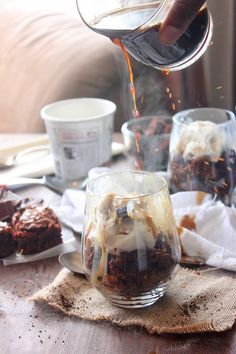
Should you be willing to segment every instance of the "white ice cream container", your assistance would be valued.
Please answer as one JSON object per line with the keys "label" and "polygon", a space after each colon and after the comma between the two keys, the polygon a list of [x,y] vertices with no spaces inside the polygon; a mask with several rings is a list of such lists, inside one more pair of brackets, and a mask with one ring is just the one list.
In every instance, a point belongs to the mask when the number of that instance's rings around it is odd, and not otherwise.
{"label": "white ice cream container", "polygon": [[116,109],[116,105],[112,102],[107,100],[95,98],[78,98],[54,102],[41,109],[41,116],[44,121],[46,129],[48,134],[54,161],[55,173],[58,178],[64,181],[69,181],[78,179],[87,176],[89,170],[94,167],[100,166],[110,160],[112,152],[111,149],[114,116]]}

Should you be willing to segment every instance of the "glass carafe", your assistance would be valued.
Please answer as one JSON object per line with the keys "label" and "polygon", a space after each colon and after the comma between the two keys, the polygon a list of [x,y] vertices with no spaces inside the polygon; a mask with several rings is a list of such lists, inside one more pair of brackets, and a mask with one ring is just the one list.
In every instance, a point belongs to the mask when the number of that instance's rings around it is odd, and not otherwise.
{"label": "glass carafe", "polygon": [[158,38],[158,31],[172,4],[173,0],[93,0],[77,0],[77,4],[80,15],[84,22],[91,29],[112,39],[119,39],[133,57],[144,64],[163,70],[178,70],[186,67],[195,62],[206,50],[211,40],[213,26],[211,17],[205,4],[201,9],[196,17],[186,31],[176,43],[169,46],[161,44]]}

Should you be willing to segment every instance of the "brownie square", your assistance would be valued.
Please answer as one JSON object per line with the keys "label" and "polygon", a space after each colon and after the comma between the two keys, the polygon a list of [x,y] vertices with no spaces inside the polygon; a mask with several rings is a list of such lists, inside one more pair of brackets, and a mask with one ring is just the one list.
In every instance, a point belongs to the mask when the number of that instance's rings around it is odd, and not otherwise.
{"label": "brownie square", "polygon": [[8,224],[4,222],[0,222],[0,258],[6,257],[14,253],[15,251],[15,243],[13,237],[13,230]]}
{"label": "brownie square", "polygon": [[217,198],[227,205],[231,204],[230,200],[232,192],[236,185],[236,154],[234,150],[223,151],[217,161],[211,161],[208,156],[204,156],[186,161],[181,153],[176,154],[170,162],[170,188],[174,194],[180,191],[201,191],[212,194],[212,196],[217,196]]}
{"label": "brownie square", "polygon": [[22,210],[17,211],[13,216],[12,220],[12,224],[14,231],[13,237],[16,242],[17,252],[23,255],[38,253],[62,243],[61,232],[61,226],[58,219],[54,213],[50,208],[40,205],[30,206]]}

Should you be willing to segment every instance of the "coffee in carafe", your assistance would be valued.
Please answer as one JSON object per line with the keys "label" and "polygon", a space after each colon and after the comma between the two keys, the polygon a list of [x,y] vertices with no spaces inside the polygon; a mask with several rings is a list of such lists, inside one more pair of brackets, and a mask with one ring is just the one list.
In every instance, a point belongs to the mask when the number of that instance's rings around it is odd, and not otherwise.
{"label": "coffee in carafe", "polygon": [[[104,0],[94,3],[94,15],[90,13],[88,17],[85,6],[81,5],[82,0],[78,0],[78,8],[81,16],[85,23],[93,30],[110,38],[114,41],[115,38],[121,41],[130,55],[142,63],[155,68],[163,70],[180,70],[194,63],[206,50],[211,40],[213,26],[211,17],[206,6],[202,7],[195,18],[185,32],[176,43],[169,45],[164,45],[159,41],[158,32],[172,4],[172,0],[153,1],[137,0],[121,1],[123,0]],[[95,0],[85,0],[92,5]]]}

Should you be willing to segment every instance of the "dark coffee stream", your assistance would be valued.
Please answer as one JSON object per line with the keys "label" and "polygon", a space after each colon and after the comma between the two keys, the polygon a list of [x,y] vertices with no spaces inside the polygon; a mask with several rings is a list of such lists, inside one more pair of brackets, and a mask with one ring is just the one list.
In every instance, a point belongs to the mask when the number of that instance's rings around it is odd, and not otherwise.
{"label": "dark coffee stream", "polygon": [[[186,31],[175,44],[168,46],[161,44],[158,38],[158,34],[161,24],[152,27],[145,31],[135,30],[120,31],[116,30],[110,31],[109,36],[115,44],[121,48],[128,67],[130,86],[130,92],[133,102],[133,115],[135,118],[139,118],[140,114],[137,107],[136,98],[136,93],[134,83],[133,72],[131,62],[129,55],[130,54],[139,61],[147,65],[154,67],[163,67],[162,71],[164,75],[169,75],[169,70],[165,67],[174,64],[191,56],[201,42],[207,30],[208,16],[207,8],[203,7],[199,12]],[[141,134],[136,131],[137,163],[137,168],[142,171],[142,154],[140,144]],[[176,104],[172,101],[172,110],[176,111]],[[98,27],[96,31],[100,32]],[[109,31],[107,29],[107,36]],[[102,32],[104,33],[104,28]]]}

